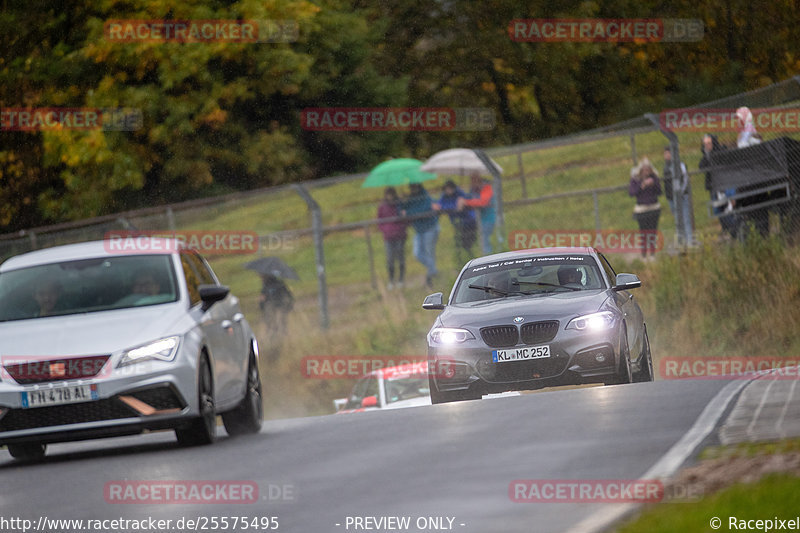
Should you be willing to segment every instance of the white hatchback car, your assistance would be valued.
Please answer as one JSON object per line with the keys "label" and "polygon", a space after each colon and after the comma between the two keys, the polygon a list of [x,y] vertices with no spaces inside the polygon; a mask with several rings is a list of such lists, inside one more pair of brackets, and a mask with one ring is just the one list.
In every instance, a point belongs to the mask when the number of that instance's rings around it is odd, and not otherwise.
{"label": "white hatchback car", "polygon": [[232,435],[256,432],[261,428],[262,406],[257,341],[234,296],[218,280],[204,258],[175,240],[151,238],[144,253],[113,251],[106,240],[55,247],[13,257],[0,265],[0,441],[16,459],[41,459],[48,443],[135,434],[146,430],[173,429],[181,445],[208,444],[216,437],[216,414],[221,414],[227,432]]}

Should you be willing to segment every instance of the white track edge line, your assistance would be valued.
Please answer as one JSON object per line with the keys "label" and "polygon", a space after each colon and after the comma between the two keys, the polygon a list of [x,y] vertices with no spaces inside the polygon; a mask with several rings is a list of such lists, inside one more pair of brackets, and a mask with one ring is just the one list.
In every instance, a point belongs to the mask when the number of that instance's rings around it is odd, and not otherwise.
{"label": "white track edge line", "polygon": [[[704,439],[711,433],[726,410],[729,404],[742,388],[753,380],[737,380],[731,382],[718,392],[706,406],[693,425],[682,438],[667,451],[640,479],[645,480],[662,479],[671,476],[695,450]],[[603,531],[620,518],[640,504],[633,503],[622,503],[607,506],[584,519],[569,529],[567,533],[597,533]]]}

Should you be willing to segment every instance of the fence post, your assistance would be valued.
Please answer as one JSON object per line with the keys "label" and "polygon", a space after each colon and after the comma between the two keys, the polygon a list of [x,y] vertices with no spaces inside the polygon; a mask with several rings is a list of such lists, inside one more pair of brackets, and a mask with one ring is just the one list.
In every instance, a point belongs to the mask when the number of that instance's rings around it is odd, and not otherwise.
{"label": "fence post", "polygon": [[374,260],[374,255],[371,240],[371,234],[369,225],[364,225],[365,233],[365,237],[370,268],[371,281],[373,289],[377,289],[377,280],[375,267]]}
{"label": "fence post", "polygon": [[32,250],[34,250],[38,249],[38,247],[37,236],[35,232],[31,231],[28,232]]}
{"label": "fence post", "polygon": [[592,193],[595,223],[595,228],[597,232],[601,231],[601,225],[599,211],[599,200],[597,191],[593,189]]}
{"label": "fence post", "polygon": [[518,168],[519,166],[522,194],[523,198],[528,198],[525,174],[522,156],[522,152],[518,150],[517,154]]}
{"label": "fence post", "polygon": [[172,206],[168,206],[166,210],[166,214],[168,229],[173,232],[176,228],[175,229],[175,224],[174,213],[171,207]]}
{"label": "fence post", "polygon": [[632,153],[633,166],[636,166],[638,163],[637,159],[638,160],[636,148],[635,135],[631,133],[630,137],[630,141]]}
{"label": "fence post", "polygon": [[327,329],[329,325],[327,287],[324,254],[324,239],[321,215],[321,210],[319,205],[302,185],[298,184],[292,184],[295,190],[306,203],[311,213],[313,237],[315,248],[316,265],[319,289],[320,321],[322,328]]}
{"label": "fence post", "polygon": [[[694,233],[693,204],[690,182],[688,183],[686,195],[678,194],[673,188],[673,198],[675,203],[677,240],[681,249],[684,249],[692,244]],[[673,183],[677,180],[683,180],[679,150],[679,142],[677,136],[673,131],[665,129],[660,122],[658,117],[652,113],[648,113],[644,116],[649,119],[669,141],[671,155]],[[689,210],[690,216],[688,221],[684,221],[684,202],[688,203],[687,209]],[[685,222],[689,222],[687,228]],[[689,239],[684,238],[688,235]]]}

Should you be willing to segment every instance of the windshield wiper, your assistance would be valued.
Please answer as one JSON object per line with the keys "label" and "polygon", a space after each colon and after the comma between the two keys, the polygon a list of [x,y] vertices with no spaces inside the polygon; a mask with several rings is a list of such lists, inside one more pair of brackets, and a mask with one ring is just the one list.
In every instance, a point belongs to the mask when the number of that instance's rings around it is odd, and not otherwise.
{"label": "windshield wiper", "polygon": [[487,292],[495,292],[503,296],[507,296],[512,293],[507,291],[492,287],[471,284],[467,286],[472,289],[483,290]]}
{"label": "windshield wiper", "polygon": [[522,295],[529,296],[537,294],[543,294],[543,291],[523,291],[519,290],[515,291],[507,291],[500,289],[492,287],[475,285],[470,285],[467,287],[474,289],[483,290],[489,292],[495,292],[503,296],[511,296]]}
{"label": "windshield wiper", "polygon": [[[572,291],[578,291],[582,290],[581,288],[565,286],[563,285],[554,284],[543,282],[524,282],[527,284],[551,287],[565,289]],[[519,281],[512,281],[512,284],[516,285],[520,285]]]}

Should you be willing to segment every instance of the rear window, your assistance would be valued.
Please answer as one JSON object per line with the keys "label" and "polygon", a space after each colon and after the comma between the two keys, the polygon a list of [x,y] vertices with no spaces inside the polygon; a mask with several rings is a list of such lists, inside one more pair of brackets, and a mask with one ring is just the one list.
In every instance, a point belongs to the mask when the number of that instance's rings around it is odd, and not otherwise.
{"label": "rear window", "polygon": [[178,301],[179,293],[170,255],[148,255],[144,256],[118,256],[69,261],[13,270],[0,274],[0,321],[20,320],[148,306]]}

